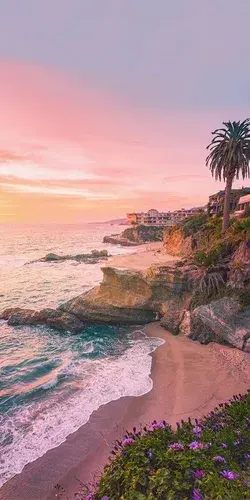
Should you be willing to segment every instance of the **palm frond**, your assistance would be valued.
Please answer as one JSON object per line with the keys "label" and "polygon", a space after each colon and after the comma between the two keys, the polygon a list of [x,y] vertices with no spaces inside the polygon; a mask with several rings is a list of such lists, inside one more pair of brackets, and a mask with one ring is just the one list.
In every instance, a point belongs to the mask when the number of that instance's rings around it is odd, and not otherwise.
{"label": "palm frond", "polygon": [[222,180],[226,181],[229,175],[233,178],[236,177],[238,180],[241,175],[243,179],[250,177],[250,119],[248,118],[243,121],[223,122],[224,127],[217,129],[212,132],[213,137],[210,143],[207,147],[209,153],[206,159],[206,165],[211,171],[216,180]]}

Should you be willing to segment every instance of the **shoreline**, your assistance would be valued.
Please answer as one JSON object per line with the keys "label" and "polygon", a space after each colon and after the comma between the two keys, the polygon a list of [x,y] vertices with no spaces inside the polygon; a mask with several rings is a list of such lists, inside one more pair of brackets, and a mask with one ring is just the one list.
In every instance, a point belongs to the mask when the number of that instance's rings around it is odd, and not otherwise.
{"label": "shoreline", "polygon": [[92,413],[88,422],[66,438],[66,441],[56,448],[50,450],[40,458],[26,466],[22,472],[5,483],[0,490],[1,500],[55,500],[54,485],[58,483],[64,487],[70,500],[74,498],[74,493],[80,488],[76,477],[85,484],[93,482],[93,478],[99,475],[108,458],[115,440],[122,437],[126,429],[131,430],[133,426],[144,425],[155,419],[160,420],[164,419],[173,425],[182,418],[193,417],[201,417],[215,407],[220,402],[226,401],[235,393],[246,392],[250,385],[249,355],[238,350],[216,344],[202,345],[183,336],[174,337],[156,323],[151,323],[142,330],[149,336],[161,338],[166,341],[152,353],[151,377],[153,381],[153,388],[145,394],[137,397],[129,396],[108,403]]}

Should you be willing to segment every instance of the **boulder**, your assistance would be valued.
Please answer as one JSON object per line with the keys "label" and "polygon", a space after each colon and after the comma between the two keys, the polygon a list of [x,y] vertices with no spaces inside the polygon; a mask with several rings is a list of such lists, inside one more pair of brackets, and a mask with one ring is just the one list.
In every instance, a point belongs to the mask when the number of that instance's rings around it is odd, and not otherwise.
{"label": "boulder", "polygon": [[215,342],[235,347],[239,349],[248,350],[248,341],[250,337],[250,307],[241,312],[240,302],[237,297],[226,297],[212,302],[206,305],[199,306],[192,311],[185,312],[182,322],[179,330],[193,340],[198,340],[201,344],[206,344],[210,342]]}
{"label": "boulder", "polygon": [[109,256],[107,250],[93,250],[92,249],[91,254],[94,258],[98,258],[107,257]]}
{"label": "boulder", "polygon": [[45,256],[45,257],[41,259],[41,261],[48,262],[59,261],[64,260],[68,257],[64,256],[66,257],[60,256],[59,255],[52,253],[50,253]]}
{"label": "boulder", "polygon": [[103,239],[103,243],[107,243],[116,245],[127,246],[133,246],[141,244],[143,243],[141,243],[133,242],[118,235],[116,236],[105,236]]}
{"label": "boulder", "polygon": [[14,326],[23,325],[28,325],[32,326],[37,325],[45,325],[51,328],[56,329],[60,331],[67,332],[78,333],[82,331],[84,327],[84,325],[78,318],[73,315],[64,312],[59,310],[49,309],[44,309],[40,311],[35,311],[30,309],[14,308],[10,308],[5,310],[1,313],[0,318],[1,319],[7,320],[8,324]]}
{"label": "boulder", "polygon": [[182,297],[182,296],[171,299],[165,304],[163,310],[164,310],[164,314],[161,320],[161,326],[173,334],[176,335],[179,333],[180,325],[182,322],[186,309],[189,305],[190,301],[190,296],[189,295]]}

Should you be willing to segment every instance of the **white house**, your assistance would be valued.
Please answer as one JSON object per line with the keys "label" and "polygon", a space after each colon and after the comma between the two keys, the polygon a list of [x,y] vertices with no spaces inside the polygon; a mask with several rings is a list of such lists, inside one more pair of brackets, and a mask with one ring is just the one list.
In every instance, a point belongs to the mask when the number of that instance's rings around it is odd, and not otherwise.
{"label": "white house", "polygon": [[246,210],[246,209],[250,207],[250,194],[240,197],[238,204],[237,209],[234,213],[235,216],[238,216],[243,215]]}

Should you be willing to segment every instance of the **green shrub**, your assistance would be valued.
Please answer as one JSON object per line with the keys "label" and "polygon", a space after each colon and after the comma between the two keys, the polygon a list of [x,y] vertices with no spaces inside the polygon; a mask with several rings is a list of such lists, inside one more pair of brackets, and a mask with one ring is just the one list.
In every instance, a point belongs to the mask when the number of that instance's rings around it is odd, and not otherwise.
{"label": "green shrub", "polygon": [[80,497],[90,500],[147,500],[203,500],[237,500],[250,499],[250,394],[243,396],[234,396],[229,404],[222,404],[201,421],[196,420],[177,423],[177,429],[173,430],[166,422],[153,422],[150,426],[138,431],[135,427],[132,433],[127,433],[122,440],[117,442],[112,453],[114,458],[106,468],[95,491]]}
{"label": "green shrub", "polygon": [[231,256],[235,249],[235,245],[230,241],[226,241],[222,242],[221,241],[212,246],[210,251],[206,252],[202,251],[198,251],[194,253],[193,261],[196,265],[201,266],[208,268],[208,267],[217,265],[228,259]]}
{"label": "green shrub", "polygon": [[200,214],[195,216],[187,218],[183,223],[184,238],[192,234],[194,234],[199,230],[204,227],[208,219],[208,218],[207,214]]}
{"label": "green shrub", "polygon": [[233,225],[233,229],[234,233],[239,233],[246,232],[250,231],[250,217],[245,217],[247,218],[240,219],[235,221]]}
{"label": "green shrub", "polygon": [[146,243],[149,242],[153,242],[162,241],[163,239],[163,235],[165,228],[164,226],[152,226],[138,225],[138,226],[125,229],[122,234],[122,237],[126,238],[131,241],[134,242],[141,241]]}
{"label": "green shrub", "polygon": [[165,228],[164,226],[151,226],[139,225],[137,228],[139,236],[140,239],[146,242],[150,242],[161,241],[163,240],[163,235]]}
{"label": "green shrub", "polygon": [[222,217],[218,217],[216,216],[214,217],[210,217],[205,225],[205,228],[208,229],[213,230],[218,233],[221,234],[222,226]]}

